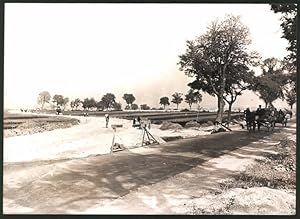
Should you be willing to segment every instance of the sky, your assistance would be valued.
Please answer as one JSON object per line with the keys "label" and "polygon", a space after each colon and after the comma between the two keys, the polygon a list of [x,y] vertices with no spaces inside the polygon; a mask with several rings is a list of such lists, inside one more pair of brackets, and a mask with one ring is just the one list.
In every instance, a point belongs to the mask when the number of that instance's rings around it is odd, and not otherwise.
{"label": "sky", "polygon": [[[218,18],[223,19],[226,14],[240,15],[243,23],[249,27],[252,43],[250,49],[258,51],[263,58],[275,57],[281,59],[287,54],[288,41],[282,38],[282,31],[280,27],[280,15],[273,12],[268,4],[102,4],[39,4],[5,3],[4,56],[4,108],[29,108],[36,107],[38,94],[43,91],[49,91],[50,95],[60,94],[70,99],[92,97],[99,101],[104,94],[109,92],[115,94],[117,102],[121,102],[122,106],[126,105],[122,97],[124,93],[131,93],[135,95],[137,105],[146,104],[152,107],[159,107],[159,99],[163,96],[171,97],[174,92],[187,93],[189,88],[187,84],[193,80],[179,70],[179,56],[186,51],[186,40],[194,40],[198,35],[204,34],[209,23]],[[234,104],[235,108],[256,107],[263,102],[252,92],[247,91]],[[200,105],[205,108],[215,108],[217,104],[217,99],[203,93],[203,99]],[[276,101],[274,106],[287,107],[286,103],[282,101]],[[186,103],[182,103],[179,108],[188,107]],[[169,106],[175,108],[175,103]]]}

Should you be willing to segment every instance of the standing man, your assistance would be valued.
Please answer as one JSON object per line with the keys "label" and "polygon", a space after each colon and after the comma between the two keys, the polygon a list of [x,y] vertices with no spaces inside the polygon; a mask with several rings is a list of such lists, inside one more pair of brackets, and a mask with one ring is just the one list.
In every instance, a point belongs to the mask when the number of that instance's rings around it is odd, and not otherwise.
{"label": "standing man", "polygon": [[108,128],[109,120],[109,115],[107,114],[105,114],[106,126],[106,128]]}

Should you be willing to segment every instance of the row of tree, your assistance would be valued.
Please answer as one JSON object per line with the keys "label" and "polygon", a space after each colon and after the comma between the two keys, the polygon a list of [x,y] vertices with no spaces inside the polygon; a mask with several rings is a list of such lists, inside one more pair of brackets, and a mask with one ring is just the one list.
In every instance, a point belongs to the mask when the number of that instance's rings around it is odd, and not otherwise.
{"label": "row of tree", "polygon": [[[77,98],[69,103],[72,110],[77,110],[81,107],[88,110],[95,108],[99,110],[110,109],[119,110],[123,109],[121,103],[116,102],[116,98],[114,94],[108,93],[102,96],[101,101],[97,101],[93,98],[86,98],[83,100]],[[191,110],[192,104],[198,103],[199,104],[202,100],[202,95],[197,91],[190,89],[185,96],[185,101],[189,106]],[[52,99],[53,106],[58,107],[62,107],[64,111],[66,106],[70,99],[61,95],[54,95]],[[129,94],[125,93],[122,98],[124,99],[127,104],[125,108],[127,110],[129,109],[136,110],[139,108],[137,104],[134,103],[136,99],[133,94]],[[43,110],[45,103],[50,103],[51,97],[50,93],[48,91],[44,91],[38,94],[38,104],[40,104]],[[184,94],[175,92],[172,96],[174,98],[170,101],[177,105],[177,110],[179,105],[183,100],[182,95]],[[170,105],[168,97],[161,97],[160,100],[160,104],[165,108],[166,105]],[[146,104],[141,104],[139,109],[146,110],[150,110],[150,107]]]}
{"label": "row of tree", "polygon": [[[195,91],[194,89],[190,89],[186,95],[184,96],[185,98],[185,102],[188,103],[188,104],[191,110],[192,104],[200,104],[200,103],[202,100],[202,95],[198,92],[200,91]],[[175,92],[172,96],[172,98],[171,102],[175,104],[176,104],[178,110],[178,106],[182,103],[183,99],[183,95],[184,94]],[[166,105],[170,105],[169,98],[165,96],[160,98],[160,104],[165,108]]]}
{"label": "row of tree", "polygon": [[[186,44],[187,48],[185,53],[179,56],[179,62],[180,70],[184,72],[187,76],[195,78],[188,86],[195,90],[201,90],[213,96],[217,96],[217,102],[218,110],[216,120],[218,122],[222,122],[224,109],[224,105],[228,103],[228,116],[230,122],[231,109],[233,104],[243,91],[247,89],[255,91],[265,103],[266,107],[272,106],[273,101],[279,98],[286,98],[287,102],[292,106],[296,100],[296,93],[292,83],[294,70],[293,65],[287,60],[281,61],[275,58],[269,58],[262,60],[259,54],[255,51],[249,51],[248,47],[251,43],[249,29],[241,21],[239,16],[227,15],[223,21],[217,20],[213,21],[208,27],[206,32],[198,37],[194,40],[188,40]],[[259,67],[263,70],[261,75],[255,76],[254,72],[250,67]]]}

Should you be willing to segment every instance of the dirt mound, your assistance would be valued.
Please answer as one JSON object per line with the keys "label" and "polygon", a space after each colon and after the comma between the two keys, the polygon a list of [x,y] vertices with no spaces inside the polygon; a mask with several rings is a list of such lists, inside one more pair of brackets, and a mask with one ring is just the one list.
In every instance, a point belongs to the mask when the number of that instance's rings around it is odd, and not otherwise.
{"label": "dirt mound", "polygon": [[194,121],[189,121],[191,122],[187,122],[185,125],[185,128],[189,128],[200,127],[200,124],[198,122]]}
{"label": "dirt mound", "polygon": [[171,130],[169,129],[176,130],[184,128],[179,124],[170,122],[163,122],[160,128],[162,130]]}
{"label": "dirt mound", "polygon": [[203,123],[202,122],[201,127],[205,127],[212,126],[214,125],[212,121],[208,121]]}
{"label": "dirt mound", "polygon": [[295,214],[296,197],[294,192],[288,192],[280,190],[272,189],[265,187],[252,187],[254,188],[244,189],[239,188],[231,189],[223,193],[216,195],[207,195],[203,197],[196,199],[185,205],[187,210],[186,213],[189,214],[243,214],[274,215],[291,214]]}

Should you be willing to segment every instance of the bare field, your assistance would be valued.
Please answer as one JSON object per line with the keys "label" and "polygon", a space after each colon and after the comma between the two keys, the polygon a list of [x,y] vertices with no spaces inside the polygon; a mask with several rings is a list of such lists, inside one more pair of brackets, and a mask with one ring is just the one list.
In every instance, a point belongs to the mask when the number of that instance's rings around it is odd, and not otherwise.
{"label": "bare field", "polygon": [[4,137],[9,137],[25,135],[37,133],[59,129],[64,128],[68,128],[74,125],[79,125],[79,120],[72,118],[68,118],[56,116],[41,116],[22,114],[15,114],[5,113],[4,116],[3,125],[4,133]]}

